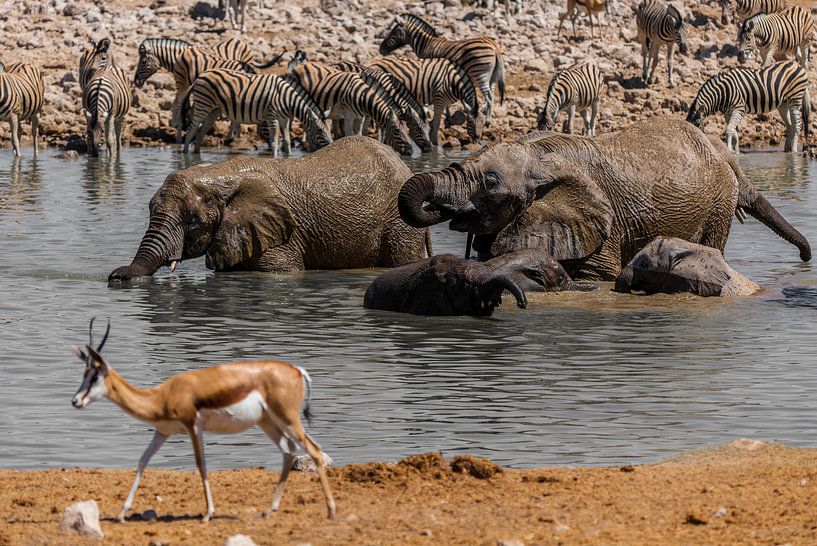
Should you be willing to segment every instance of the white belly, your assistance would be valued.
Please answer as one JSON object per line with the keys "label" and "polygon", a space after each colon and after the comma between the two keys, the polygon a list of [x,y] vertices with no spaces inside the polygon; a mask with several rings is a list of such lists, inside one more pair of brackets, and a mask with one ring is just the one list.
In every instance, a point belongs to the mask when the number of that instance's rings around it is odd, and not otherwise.
{"label": "white belly", "polygon": [[258,391],[253,391],[240,401],[230,406],[216,409],[207,409],[199,410],[203,429],[208,432],[223,433],[227,434],[241,432],[258,423],[265,411],[264,399]]}

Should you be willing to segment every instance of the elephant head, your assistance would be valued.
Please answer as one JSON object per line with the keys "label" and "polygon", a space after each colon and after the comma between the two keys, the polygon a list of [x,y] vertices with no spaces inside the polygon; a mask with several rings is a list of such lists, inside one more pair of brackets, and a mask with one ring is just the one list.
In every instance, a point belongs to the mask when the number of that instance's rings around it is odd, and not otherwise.
{"label": "elephant head", "polygon": [[503,254],[486,261],[485,265],[494,270],[495,273],[507,275],[526,292],[591,291],[598,289],[598,285],[590,283],[575,283],[563,266],[550,255],[540,249],[526,249],[520,251]]}
{"label": "elephant head", "polygon": [[167,265],[174,269],[178,261],[206,255],[206,264],[209,269],[228,270],[250,260],[258,258],[265,250],[286,242],[292,233],[295,222],[284,197],[268,175],[260,172],[243,170],[233,165],[221,176],[213,176],[213,165],[200,165],[171,174],[150,201],[150,219],[149,226],[130,265],[118,268],[109,275],[109,280],[126,280],[134,277],[154,274],[160,267]]}
{"label": "elephant head", "polygon": [[[539,247],[559,261],[581,259],[598,250],[610,233],[613,217],[612,205],[597,183],[580,171],[566,158],[550,151],[546,144],[538,142],[509,142],[487,147],[460,164],[453,164],[444,170],[415,175],[405,183],[398,197],[398,205],[401,216],[410,226],[423,227],[450,220],[450,229],[473,233],[495,247],[494,255],[529,248]],[[536,218],[515,220],[535,201],[537,210]]]}

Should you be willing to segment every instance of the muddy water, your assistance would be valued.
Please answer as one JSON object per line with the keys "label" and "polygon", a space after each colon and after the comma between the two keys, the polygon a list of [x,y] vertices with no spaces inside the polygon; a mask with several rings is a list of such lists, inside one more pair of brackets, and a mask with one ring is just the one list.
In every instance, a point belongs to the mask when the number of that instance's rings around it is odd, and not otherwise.
{"label": "muddy water", "polygon": [[[611,464],[650,461],[668,453],[744,437],[783,441],[796,445],[814,445],[814,401],[817,396],[817,273],[812,265],[799,263],[797,251],[755,221],[734,225],[726,255],[734,267],[768,289],[765,296],[724,301],[679,296],[635,297],[608,292],[532,297],[529,309],[500,308],[492,319],[419,317],[363,310],[362,296],[375,271],[310,272],[291,276],[259,274],[214,274],[198,259],[123,288],[107,287],[106,276],[115,267],[129,262],[146,227],[148,199],[169,172],[192,161],[168,150],[128,149],[117,163],[97,159],[61,160],[50,150],[33,162],[30,148],[18,162],[4,149],[0,157],[0,467],[29,468],[72,466],[132,467],[151,436],[148,426],[133,420],[105,401],[78,412],[69,405],[83,370],[68,346],[86,342],[89,317],[110,317],[113,327],[105,352],[113,367],[137,385],[149,386],[174,373],[238,359],[278,358],[305,366],[314,377],[314,435],[338,463],[394,459],[420,451],[470,452],[518,467],[554,464]],[[777,153],[744,154],[739,161],[782,214],[817,244],[817,163]],[[239,436],[207,436],[208,461],[213,468],[279,465],[277,450],[255,429]],[[173,439],[153,460],[166,467],[193,467],[192,451],[186,438]],[[436,252],[462,252],[465,238],[438,225],[433,234]],[[434,156],[412,162],[413,169],[447,164],[452,157]],[[202,161],[224,160],[225,154],[206,153]]]}

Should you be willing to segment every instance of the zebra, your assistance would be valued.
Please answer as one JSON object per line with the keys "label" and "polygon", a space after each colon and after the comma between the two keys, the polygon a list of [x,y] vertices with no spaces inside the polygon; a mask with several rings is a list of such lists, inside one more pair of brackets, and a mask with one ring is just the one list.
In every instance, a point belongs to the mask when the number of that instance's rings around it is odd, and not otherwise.
{"label": "zebra", "polygon": [[81,91],[84,91],[88,83],[94,76],[98,70],[103,70],[115,64],[110,51],[110,41],[107,37],[96,42],[92,40],[90,42],[91,47],[83,52],[80,58],[79,65],[79,82]]}
{"label": "zebra", "polygon": [[21,123],[27,120],[31,122],[32,138],[34,149],[34,156],[38,157],[39,117],[44,101],[44,82],[39,69],[32,65],[23,63],[16,63],[6,66],[0,63],[0,119],[9,122],[12,143],[13,155],[20,156],[20,139],[22,131]]}
{"label": "zebra", "polygon": [[483,37],[460,40],[448,40],[437,36],[436,30],[419,17],[409,14],[396,17],[392,29],[380,45],[379,52],[384,56],[405,45],[410,45],[416,55],[421,58],[445,58],[462,66],[474,84],[482,93],[486,102],[485,126],[490,126],[493,110],[493,84],[497,84],[500,97],[500,102],[504,102],[505,91],[504,70],[501,47],[493,38]]}
{"label": "zebra", "polygon": [[722,11],[721,24],[726,25],[729,21],[728,15],[730,11],[734,13],[739,21],[743,21],[759,13],[769,13],[780,12],[787,8],[787,0],[720,0]]}
{"label": "zebra", "polygon": [[736,68],[722,71],[707,80],[700,89],[691,106],[687,116],[687,121],[701,128],[705,118],[716,112],[722,112],[727,120],[726,137],[726,144],[734,153],[739,151],[737,128],[744,114],[748,112],[758,114],[767,113],[774,109],[778,110],[786,127],[786,138],[784,150],[797,152],[797,145],[801,124],[801,111],[807,137],[809,133],[810,101],[808,88],[809,84],[807,72],[794,61],[783,61],[761,69]]}
{"label": "zebra", "polygon": [[592,63],[577,63],[555,74],[551,80],[547,90],[545,106],[538,115],[537,124],[538,130],[553,130],[558,113],[568,108],[568,116],[566,124],[567,133],[573,134],[574,130],[573,122],[575,113],[577,109],[584,119],[584,129],[583,134],[587,136],[595,136],[596,118],[599,110],[602,88],[604,83],[600,70]]}
{"label": "zebra", "polygon": [[803,68],[808,68],[809,48],[813,33],[815,28],[813,20],[809,12],[800,6],[796,6],[779,13],[763,14],[755,15],[744,21],[738,36],[739,46],[738,59],[740,63],[746,62],[751,56],[757,47],[760,51],[760,56],[762,60],[762,66],[767,66],[773,61],[775,54],[787,54],[793,52],[797,60]]}
{"label": "zebra", "polygon": [[190,142],[195,138],[194,152],[199,154],[203,138],[218,117],[225,116],[235,123],[264,124],[268,134],[267,142],[276,157],[278,152],[277,137],[278,125],[285,128],[285,153],[289,153],[289,134],[286,130],[288,120],[293,117],[299,119],[304,126],[305,140],[311,152],[330,143],[331,139],[314,104],[283,78],[270,74],[248,74],[241,71],[214,69],[203,72],[195,81],[188,92],[192,103],[192,122],[185,140],[183,151],[188,152]]}
{"label": "zebra", "polygon": [[410,139],[397,116],[385,100],[372,89],[359,74],[339,71],[327,65],[310,61],[296,67],[287,73],[287,79],[310,95],[322,111],[332,111],[328,117],[334,120],[344,119],[344,131],[347,136],[354,133],[353,122],[356,117],[369,117],[375,125],[384,130],[384,141],[402,155],[411,155],[413,151]]}
{"label": "zebra", "polygon": [[674,46],[677,42],[681,54],[687,54],[686,38],[687,30],[682,16],[676,7],[667,4],[662,0],[642,0],[637,9],[636,15],[638,32],[638,38],[642,46],[643,67],[642,78],[645,84],[654,83],[660,45],[667,44],[668,83],[670,87],[675,87],[673,80],[672,59]]}
{"label": "zebra", "polygon": [[125,117],[130,107],[131,101],[131,91],[130,82],[125,71],[120,67],[113,65],[97,71],[91,80],[87,84],[83,94],[83,112],[85,116],[87,126],[86,133],[86,140],[89,152],[93,155],[98,155],[98,151],[104,140],[108,157],[118,153],[121,148],[121,140]]}
{"label": "zebra", "polygon": [[355,62],[340,62],[332,65],[332,67],[344,72],[351,72],[359,74],[364,80],[389,106],[407,126],[409,135],[418,146],[422,152],[429,152],[432,148],[432,143],[429,134],[429,126],[425,119],[425,110],[406,87],[399,81],[386,72],[375,67],[369,67]]}
{"label": "zebra", "polygon": [[247,31],[247,24],[245,15],[248,2],[248,0],[219,0],[218,4],[219,10],[225,10],[225,16],[230,21],[232,30],[236,30],[240,26],[242,34]]}
{"label": "zebra", "polygon": [[567,8],[565,12],[559,15],[559,25],[557,34],[560,34],[564,20],[570,16],[574,37],[576,33],[575,21],[582,7],[587,14],[590,21],[591,36],[594,36],[593,15],[604,11],[609,18],[609,2],[606,0],[567,0]]}
{"label": "zebra", "polygon": [[383,58],[372,62],[371,66],[378,68],[388,73],[407,88],[421,105],[433,105],[433,114],[430,133],[432,145],[437,146],[442,116],[450,104],[459,101],[465,106],[467,131],[471,140],[476,143],[482,134],[479,125],[481,121],[476,90],[471,79],[460,65],[444,58],[422,59],[405,59]]}

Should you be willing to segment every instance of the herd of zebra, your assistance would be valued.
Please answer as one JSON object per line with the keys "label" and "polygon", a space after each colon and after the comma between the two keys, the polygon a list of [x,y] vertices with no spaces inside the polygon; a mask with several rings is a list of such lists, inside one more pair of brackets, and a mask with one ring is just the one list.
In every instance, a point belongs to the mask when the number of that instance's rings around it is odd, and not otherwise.
{"label": "herd of zebra", "polygon": [[[450,104],[461,103],[470,140],[478,141],[483,126],[491,126],[496,85],[501,102],[505,95],[504,69],[501,46],[492,37],[446,40],[426,21],[415,15],[399,15],[379,49],[382,56],[366,65],[350,62],[325,63],[310,61],[304,51],[296,51],[283,76],[260,72],[275,66],[284,53],[267,62],[257,62],[247,45],[234,37],[211,47],[199,47],[180,39],[152,38],[140,43],[137,69],[132,82],[114,60],[109,39],[93,42],[80,58],[79,75],[88,150],[95,154],[104,145],[109,155],[119,153],[125,118],[132,100],[132,84],[140,88],[160,68],[173,73],[176,94],[171,108],[176,140],[187,152],[191,142],[198,153],[204,137],[218,118],[231,121],[227,142],[240,133],[241,124],[253,124],[276,157],[281,133],[284,154],[291,151],[290,129],[293,118],[302,125],[306,150],[316,150],[342,135],[374,133],[401,154],[412,154],[416,147],[425,152],[438,145],[443,115],[448,126]],[[733,12],[739,23],[739,61],[744,63],[759,49],[763,67],[725,69],[705,82],[689,108],[687,120],[701,127],[705,117],[721,111],[727,119],[726,141],[732,150],[738,151],[737,127],[744,113],[765,113],[778,109],[786,127],[785,151],[796,151],[802,124],[807,134],[810,105],[807,69],[814,24],[810,12],[798,6],[786,7],[785,0],[722,0],[724,23]],[[568,110],[564,130],[572,134],[575,111],[583,115],[585,135],[593,136],[606,79],[595,64],[585,61],[559,71],[550,80],[543,107],[538,109],[537,129],[552,130],[559,112]],[[654,83],[660,47],[666,44],[669,87],[674,87],[672,58],[675,45],[682,54],[687,50],[687,25],[679,8],[662,0],[642,0],[636,10],[637,37],[642,47],[644,85]],[[35,143],[45,90],[39,69],[28,64],[0,65],[0,119],[9,120],[14,154],[19,155],[20,121],[30,120]],[[579,6],[584,6],[590,15],[604,8],[604,2],[568,0],[568,7],[574,21]],[[418,58],[398,59],[387,55],[408,44]],[[797,61],[772,62],[793,53]],[[481,110],[477,92],[481,92],[485,105]],[[428,107],[434,110],[428,123]]]}

